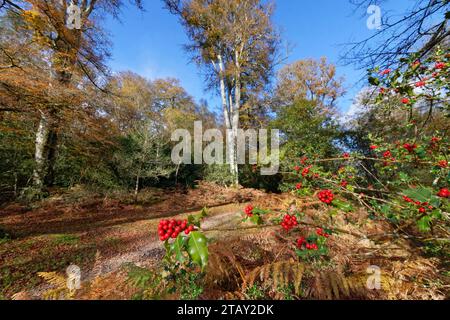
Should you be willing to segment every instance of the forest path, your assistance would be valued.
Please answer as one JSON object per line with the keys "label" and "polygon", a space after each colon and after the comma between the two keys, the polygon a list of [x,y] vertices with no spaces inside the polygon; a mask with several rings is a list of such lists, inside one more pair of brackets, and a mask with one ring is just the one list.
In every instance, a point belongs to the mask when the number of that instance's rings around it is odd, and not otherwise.
{"label": "forest path", "polygon": [[[93,267],[88,270],[84,267],[81,268],[82,282],[91,282],[97,277],[104,276],[121,270],[123,266],[129,263],[142,267],[154,266],[162,259],[165,254],[164,244],[159,239],[157,232],[157,226],[162,217],[156,217],[139,221],[131,222],[116,226],[106,232],[97,230],[103,238],[113,235],[118,238],[123,239],[125,244],[119,244],[121,250],[116,250],[109,252],[104,256],[102,252],[98,250]],[[234,228],[242,219],[242,209],[246,204],[226,204],[208,209],[208,216],[203,220],[202,229],[211,230],[206,232],[209,239],[221,239],[230,233],[224,234],[214,230],[218,228]],[[44,292],[51,289],[51,285],[47,283],[43,283],[28,291],[28,292],[33,299],[41,299]],[[185,219],[190,215],[198,212],[190,212],[172,216],[169,218],[180,219]],[[139,230],[130,235],[130,230]]]}
{"label": "forest path", "polygon": [[[139,266],[145,266],[157,263],[165,254],[164,244],[159,240],[156,227],[145,239],[140,240],[134,250],[123,253],[104,259],[98,259],[92,269],[83,277],[83,281],[89,281],[100,275],[104,275],[119,270],[125,263],[132,263]],[[204,220],[202,224],[202,229],[208,230],[218,228],[231,228],[239,223],[242,218],[240,207],[246,204],[227,204],[229,205],[219,206],[208,210],[208,215]],[[147,222],[157,225],[161,219],[149,219]],[[183,219],[187,218],[186,213],[172,217],[176,219]],[[215,238],[220,237],[218,232],[213,232]]]}

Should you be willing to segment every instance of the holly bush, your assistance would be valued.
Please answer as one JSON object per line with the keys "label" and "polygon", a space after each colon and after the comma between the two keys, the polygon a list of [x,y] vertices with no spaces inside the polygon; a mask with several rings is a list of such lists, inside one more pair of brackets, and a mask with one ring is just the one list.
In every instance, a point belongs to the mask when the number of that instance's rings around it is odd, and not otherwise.
{"label": "holly bush", "polygon": [[201,267],[202,272],[207,265],[209,256],[208,251],[208,241],[205,235],[199,230],[201,222],[207,215],[206,209],[203,209],[199,215],[190,215],[187,220],[177,220],[173,219],[169,220],[161,220],[159,224],[158,231],[161,241],[164,241],[164,245],[166,250],[165,260],[170,263],[176,263],[189,265],[194,264]]}
{"label": "holly bush", "polygon": [[[291,162],[288,172],[290,176],[284,188],[298,195],[316,195],[320,201],[330,206],[330,214],[335,214],[339,211],[349,212],[353,210],[350,200],[356,200],[373,214],[384,217],[397,224],[406,226],[415,225],[420,232],[431,232],[434,225],[448,220],[449,216],[448,186],[450,179],[448,160],[449,141],[444,131],[430,135],[424,130],[432,117],[435,109],[449,113],[449,77],[450,55],[443,50],[439,49],[420,61],[416,53],[400,61],[396,70],[375,68],[369,71],[369,82],[373,91],[377,93],[374,105],[392,112],[405,111],[409,116],[403,125],[409,130],[403,139],[394,140],[380,133],[375,132],[366,137],[372,142],[369,149],[351,153],[347,152],[330,159],[319,159],[313,154],[301,154],[298,159]],[[367,175],[375,182],[368,183]]]}

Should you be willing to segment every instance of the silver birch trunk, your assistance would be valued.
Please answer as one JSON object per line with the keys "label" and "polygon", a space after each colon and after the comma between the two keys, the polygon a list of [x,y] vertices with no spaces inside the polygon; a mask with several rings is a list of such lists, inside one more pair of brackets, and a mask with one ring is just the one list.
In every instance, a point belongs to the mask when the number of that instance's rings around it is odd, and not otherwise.
{"label": "silver birch trunk", "polygon": [[35,148],[35,167],[33,173],[33,184],[34,188],[36,188],[38,192],[41,192],[44,185],[44,181],[46,170],[47,163],[46,150],[46,146],[49,134],[49,121],[47,115],[41,111],[41,116],[38,128],[36,133]]}

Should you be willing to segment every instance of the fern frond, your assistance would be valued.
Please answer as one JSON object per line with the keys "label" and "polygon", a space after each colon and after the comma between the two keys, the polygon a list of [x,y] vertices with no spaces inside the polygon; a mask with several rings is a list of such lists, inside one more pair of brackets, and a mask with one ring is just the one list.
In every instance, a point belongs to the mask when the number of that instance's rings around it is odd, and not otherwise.
{"label": "fern frond", "polygon": [[283,261],[267,264],[256,268],[247,274],[241,291],[244,292],[250,287],[254,285],[258,276],[262,287],[269,287],[275,292],[281,287],[286,287],[292,284],[294,285],[294,290],[296,295],[299,295],[304,271],[304,264],[291,260],[287,261]]}
{"label": "fern frond", "polygon": [[66,288],[67,284],[67,282],[66,278],[60,275],[55,272],[40,272],[39,271],[38,276],[42,278],[48,283],[58,288]]}

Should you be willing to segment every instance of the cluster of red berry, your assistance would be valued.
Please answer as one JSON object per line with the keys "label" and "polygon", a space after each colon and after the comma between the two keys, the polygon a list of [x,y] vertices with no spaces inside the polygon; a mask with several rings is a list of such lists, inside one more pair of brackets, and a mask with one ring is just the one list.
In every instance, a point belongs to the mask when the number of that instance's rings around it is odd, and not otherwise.
{"label": "cluster of red berry", "polygon": [[341,181],[340,185],[342,186],[340,187],[346,188],[348,186],[348,182],[346,180],[342,180],[344,181]]}
{"label": "cluster of red berry", "polygon": [[441,62],[436,62],[435,67],[436,69],[441,70],[439,69],[444,69],[446,67],[445,63]]}
{"label": "cluster of red berry", "polygon": [[406,196],[403,196],[404,201],[409,202],[407,203],[412,203],[419,207],[419,212],[422,213],[426,213],[428,208],[429,211],[430,210],[434,209],[432,208],[434,207],[428,204],[430,203],[426,202],[414,201],[414,200]]}
{"label": "cluster of red berry", "polygon": [[440,197],[445,198],[449,198],[450,196],[450,191],[446,188],[442,188],[438,193],[437,195]]}
{"label": "cluster of red berry", "polygon": [[448,161],[446,160],[442,160],[438,162],[438,166],[444,169],[446,169],[448,166]]}
{"label": "cluster of red berry", "polygon": [[331,204],[334,198],[334,194],[329,190],[323,190],[318,193],[318,197],[320,201],[327,204]]}
{"label": "cluster of red berry", "polygon": [[170,238],[174,239],[177,238],[180,233],[184,231],[185,235],[189,235],[190,232],[194,231],[194,226],[190,225],[189,227],[188,225],[188,221],[186,220],[177,220],[174,219],[170,220],[161,220],[159,224],[158,231],[159,236],[161,241],[165,241],[169,239]]}
{"label": "cluster of red berry", "polygon": [[305,177],[308,175],[312,166],[309,166],[305,168],[302,170],[302,176]]}
{"label": "cluster of red berry", "polygon": [[281,224],[281,225],[285,231],[289,232],[291,229],[298,225],[298,222],[296,216],[292,215],[285,215],[285,216]]}
{"label": "cluster of red berry", "polygon": [[322,236],[326,238],[329,238],[330,235],[321,228],[317,228],[316,230],[316,234],[319,236]]}
{"label": "cluster of red berry", "polygon": [[404,104],[409,104],[410,103],[410,99],[408,98],[404,98],[400,101]]}
{"label": "cluster of red berry", "polygon": [[254,208],[252,205],[247,205],[244,210],[244,212],[248,217],[252,217],[253,216],[253,212]]}
{"label": "cluster of red berry", "polygon": [[417,145],[415,144],[413,144],[405,143],[403,146],[407,151],[411,153],[414,152],[415,149],[417,149]]}
{"label": "cluster of red berry", "polygon": [[296,190],[300,190],[302,187],[302,185],[303,184],[300,183],[296,184],[296,188],[295,186]]}
{"label": "cluster of red berry", "polygon": [[303,237],[302,237],[297,240],[297,245],[298,249],[303,250],[303,246],[305,245],[305,248],[308,250],[318,250],[318,245],[314,243],[308,243],[306,239]]}
{"label": "cluster of red berry", "polygon": [[387,151],[383,153],[383,157],[385,158],[389,158],[393,156],[392,155],[391,151],[387,150]]}

